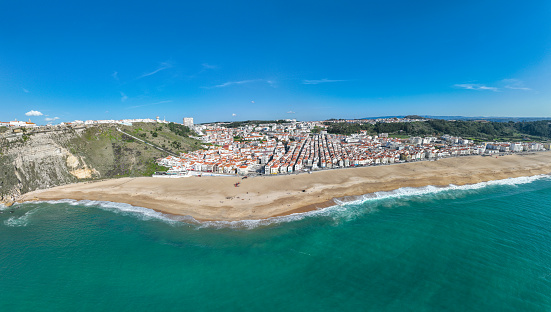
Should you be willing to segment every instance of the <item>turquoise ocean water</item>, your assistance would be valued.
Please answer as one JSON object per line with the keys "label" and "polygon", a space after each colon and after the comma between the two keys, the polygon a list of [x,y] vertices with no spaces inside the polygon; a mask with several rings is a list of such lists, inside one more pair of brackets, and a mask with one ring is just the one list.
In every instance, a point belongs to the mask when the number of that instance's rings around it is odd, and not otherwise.
{"label": "turquoise ocean water", "polygon": [[334,207],[313,213],[260,222],[220,223],[201,224],[180,222],[150,210],[116,203],[79,202],[33,203],[20,205],[11,213],[12,208],[3,208],[0,217],[0,311],[343,311],[551,311],[551,177],[540,176],[505,180],[462,187],[407,189],[367,196],[365,200]]}

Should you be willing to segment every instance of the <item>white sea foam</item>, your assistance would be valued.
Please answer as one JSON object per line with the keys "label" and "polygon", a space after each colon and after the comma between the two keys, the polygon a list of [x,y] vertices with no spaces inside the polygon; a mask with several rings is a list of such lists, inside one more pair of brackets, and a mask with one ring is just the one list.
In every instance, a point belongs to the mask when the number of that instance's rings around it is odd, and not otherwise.
{"label": "white sea foam", "polygon": [[195,225],[197,229],[206,228],[224,228],[247,229],[252,229],[257,227],[302,220],[308,217],[315,216],[330,216],[338,212],[344,212],[348,209],[341,205],[335,205],[327,208],[301,213],[297,213],[285,216],[274,217],[265,219],[230,221],[205,221],[201,222],[190,216],[185,216],[166,214],[147,208],[122,203],[103,201],[82,200],[62,199],[63,200],[37,201],[31,203],[67,204],[75,206],[82,206],[95,207],[118,214],[136,217],[144,221],[156,219],[174,225],[185,223]]}
{"label": "white sea foam", "polygon": [[8,226],[15,227],[27,226],[30,222],[29,217],[37,211],[39,209],[34,209],[27,212],[23,215],[19,217],[13,216],[4,221],[4,224]]}
{"label": "white sea foam", "polygon": [[44,203],[55,204],[63,203],[75,206],[79,206],[96,207],[108,211],[127,216],[137,217],[143,221],[154,220],[159,220],[167,222],[167,223],[176,224],[180,221],[186,221],[192,217],[184,216],[179,216],[166,214],[147,208],[132,205],[124,203],[105,201],[81,200],[80,201],[69,199],[62,199],[64,200],[44,201]]}
{"label": "white sea foam", "polygon": [[345,199],[333,199],[336,205],[320,209],[302,213],[297,213],[285,216],[256,220],[226,221],[208,221],[200,223],[200,227],[209,227],[220,228],[224,227],[252,229],[257,227],[296,221],[302,220],[308,217],[332,217],[336,220],[341,220],[345,221],[353,219],[359,215],[377,212],[379,210],[375,207],[365,207],[358,208],[357,206],[368,201],[374,201],[386,199],[396,199],[442,193],[452,191],[462,191],[475,190],[494,185],[518,185],[530,183],[542,179],[549,179],[551,176],[547,175],[532,176],[504,179],[459,186],[451,184],[448,186],[428,186],[415,188],[411,187],[400,188],[392,191],[378,192],[352,197]]}
{"label": "white sea foam", "polygon": [[15,227],[23,226],[27,226],[28,222],[28,220],[22,220],[21,218],[11,217],[10,218],[4,221],[4,223],[6,226]]}
{"label": "white sea foam", "polygon": [[[462,191],[475,190],[494,185],[518,185],[530,183],[542,179],[550,179],[550,175],[538,175],[536,176],[512,178],[459,186],[451,184],[443,187],[429,186],[416,188],[406,187],[392,191],[372,193],[345,199],[335,199],[335,205],[329,207],[302,213],[296,213],[288,215],[263,219],[232,221],[208,221],[200,222],[190,216],[182,216],[166,214],[147,208],[135,206],[128,204],[105,201],[77,200],[68,199],[43,202],[54,204],[63,203],[75,205],[91,206],[123,215],[133,216],[145,221],[154,219],[163,221],[173,225],[181,224],[181,222],[195,225],[197,229],[204,228],[223,228],[252,229],[263,226],[276,225],[282,223],[299,221],[309,217],[329,217],[335,220],[349,220],[361,215],[378,211],[376,207],[358,206],[364,202],[388,199],[396,199],[442,193],[452,191]],[[10,218],[4,222],[12,226],[26,226],[29,217],[25,215],[19,218]]]}
{"label": "white sea foam", "polygon": [[452,191],[458,191],[475,190],[496,185],[508,185],[512,186],[530,183],[542,179],[550,178],[550,175],[539,175],[535,176],[511,178],[499,180],[495,180],[473,184],[462,185],[460,186],[452,184],[445,186],[432,186],[432,185],[414,188],[415,187],[405,187],[390,191],[386,191],[376,192],[355,197],[353,200],[343,200],[335,199],[335,202],[340,205],[351,205],[360,204],[367,201],[378,200],[390,198],[399,198],[442,193]]}
{"label": "white sea foam", "polygon": [[360,211],[359,209],[352,209],[348,206],[335,204],[337,205],[301,213],[294,213],[289,215],[274,217],[263,219],[232,221],[209,221],[199,222],[198,228],[224,228],[247,229],[253,229],[259,227],[279,224],[283,223],[299,221],[311,217],[330,217],[332,218],[336,216],[344,217],[346,219],[352,219],[358,215],[363,214],[377,212],[375,208],[364,209]]}

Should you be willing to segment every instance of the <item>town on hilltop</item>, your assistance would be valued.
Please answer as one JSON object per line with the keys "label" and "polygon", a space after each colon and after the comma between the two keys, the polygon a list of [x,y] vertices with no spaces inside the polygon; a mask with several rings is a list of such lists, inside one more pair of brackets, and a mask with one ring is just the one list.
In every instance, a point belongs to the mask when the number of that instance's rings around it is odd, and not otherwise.
{"label": "town on hilltop", "polygon": [[[268,175],[287,174],[329,169],[380,165],[427,160],[433,161],[441,158],[472,155],[492,156],[498,154],[503,154],[542,151],[551,149],[550,143],[531,141],[514,142],[478,141],[450,135],[416,136],[395,136],[384,133],[373,134],[361,129],[348,135],[331,133],[332,125],[343,125],[354,126],[361,125],[423,123],[429,120],[415,115],[401,118],[353,119],[349,120],[299,121],[292,119],[265,121],[221,122],[202,124],[194,124],[192,117],[185,117],[181,125],[189,128],[201,145],[199,150],[171,155],[156,160],[158,165],[169,168],[167,172],[159,173],[163,176],[216,175]],[[157,118],[110,120],[94,120],[66,122],[55,125],[38,126],[30,121],[26,122],[16,121],[0,123],[0,127],[4,126],[12,131],[3,134],[8,141],[19,140],[27,131],[53,131],[66,128],[78,129],[103,125],[130,126],[134,123],[149,123],[170,124],[165,120]],[[140,142],[147,143],[136,138]]]}
{"label": "town on hilltop", "polygon": [[[184,118],[184,124],[194,130],[203,144],[203,149],[174,156],[170,156],[157,160],[158,164],[170,168],[168,174],[192,173],[196,175],[239,175],[262,174],[269,175],[294,173],[327,169],[391,164],[411,161],[432,160],[448,157],[471,155],[488,155],[550,150],[550,143],[526,142],[517,143],[503,142],[485,142],[476,144],[471,140],[453,136],[396,138],[391,137],[386,133],[369,136],[365,130],[349,135],[331,134],[327,132],[328,124],[335,122],[359,123],[358,120],[307,121],[302,122],[291,119],[268,122],[257,122],[217,123],[193,125],[193,118]],[[389,123],[423,121],[426,119],[398,118],[389,118],[361,121],[372,123]]]}

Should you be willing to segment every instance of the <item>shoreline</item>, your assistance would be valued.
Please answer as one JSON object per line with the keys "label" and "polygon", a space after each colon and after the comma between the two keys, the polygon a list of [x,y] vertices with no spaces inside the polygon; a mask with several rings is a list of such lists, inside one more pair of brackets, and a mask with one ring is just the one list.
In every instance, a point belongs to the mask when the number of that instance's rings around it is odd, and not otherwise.
{"label": "shoreline", "polygon": [[[149,177],[135,178],[128,178],[71,184],[23,194],[19,202],[70,199],[118,202],[151,209],[166,214],[190,216],[200,222],[209,221],[227,221],[258,220],[311,211],[336,205],[335,200],[341,201],[376,192],[391,191],[406,187],[442,186],[475,184],[489,181],[551,173],[551,153],[542,152],[525,155],[508,155],[497,158],[476,156],[470,156],[441,159],[437,161],[425,161],[392,165],[327,170],[304,174],[265,177],[259,176],[243,180],[239,177],[193,177],[186,179],[158,179]],[[235,182],[241,182],[240,187],[234,187]]]}

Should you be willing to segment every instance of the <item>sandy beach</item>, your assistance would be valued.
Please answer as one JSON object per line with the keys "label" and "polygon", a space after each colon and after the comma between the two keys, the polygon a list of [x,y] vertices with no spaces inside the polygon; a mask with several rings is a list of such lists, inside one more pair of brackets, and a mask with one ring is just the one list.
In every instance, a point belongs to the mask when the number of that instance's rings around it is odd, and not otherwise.
{"label": "sandy beach", "polygon": [[[121,202],[152,209],[162,212],[179,215],[189,215],[200,221],[213,220],[223,220],[228,221],[266,218],[313,210],[334,205],[334,198],[352,197],[375,192],[393,190],[403,187],[462,185],[509,178],[551,173],[551,152],[541,152],[527,155],[512,155],[496,157],[466,156],[430,161],[379,166],[318,171],[311,174],[297,174],[281,176],[257,177],[245,179],[238,177],[195,177],[172,179],[146,177],[117,179],[95,182],[87,182],[61,186],[49,189],[36,191],[22,195],[22,201],[71,199]],[[241,183],[239,187],[233,186],[237,182]]]}

